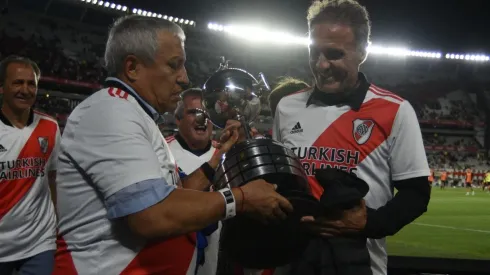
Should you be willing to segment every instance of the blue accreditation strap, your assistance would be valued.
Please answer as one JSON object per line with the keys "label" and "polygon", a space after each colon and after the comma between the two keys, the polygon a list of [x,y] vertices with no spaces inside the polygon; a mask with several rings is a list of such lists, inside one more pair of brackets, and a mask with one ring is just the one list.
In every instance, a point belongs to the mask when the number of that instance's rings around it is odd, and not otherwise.
{"label": "blue accreditation strap", "polygon": [[[218,223],[215,223],[201,230],[196,233],[196,237],[197,259],[197,263],[195,271],[196,275],[199,267],[200,266],[204,265],[205,261],[205,249],[208,245],[207,235],[208,237],[218,229]],[[179,176],[182,179],[188,176],[187,175],[180,167],[178,168]]]}

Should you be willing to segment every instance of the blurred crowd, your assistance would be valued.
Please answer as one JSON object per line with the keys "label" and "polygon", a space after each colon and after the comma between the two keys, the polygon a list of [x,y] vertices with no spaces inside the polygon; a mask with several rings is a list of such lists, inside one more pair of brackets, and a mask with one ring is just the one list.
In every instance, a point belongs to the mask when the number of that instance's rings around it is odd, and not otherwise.
{"label": "blurred crowd", "polygon": [[31,34],[29,38],[25,39],[21,36],[9,36],[4,29],[0,34],[0,59],[13,54],[17,55],[27,56],[36,62],[40,68],[43,76],[47,76],[78,81],[91,82],[99,82],[105,78],[105,71],[99,62],[89,62],[85,60],[80,60],[66,56],[63,49],[59,38],[55,37],[50,39],[46,39],[39,35]]}
{"label": "blurred crowd", "polygon": [[[101,83],[106,76],[102,60],[104,44],[104,35],[84,31],[49,19],[32,19],[20,22],[13,17],[0,18],[5,27],[0,31],[0,59],[12,54],[26,56],[37,62],[42,72],[42,76],[91,83]],[[420,120],[435,124],[439,121],[455,121],[472,123],[483,119],[477,111],[475,99],[460,91],[454,91],[454,85],[449,81],[427,81],[423,83],[399,83],[391,86],[388,80],[393,81],[392,77],[386,78],[387,84],[383,83],[382,72],[370,71],[367,66],[367,75],[381,86],[394,91],[406,98],[412,103]],[[450,169],[457,171],[470,167],[484,171],[488,165],[484,154],[478,153],[482,146],[473,138],[431,134],[424,136],[430,166],[437,169]],[[261,65],[260,71],[264,71],[273,85],[275,79],[286,74],[296,76],[310,83],[311,79],[306,64],[296,64],[280,60],[276,62],[262,62],[258,56],[256,62],[250,61],[250,56],[244,56],[232,65],[259,72],[258,66]],[[188,61],[186,65],[193,86],[201,86],[209,75],[216,70],[220,59],[217,53],[203,54],[202,49],[193,49],[192,45],[201,44],[193,42],[191,34],[187,53]],[[68,115],[78,102],[58,96],[51,96],[43,94],[38,97],[36,108],[59,119],[62,127]],[[261,97],[263,112],[256,122],[262,136],[269,137],[272,121],[266,97]],[[168,125],[172,125],[172,119],[168,119]]]}

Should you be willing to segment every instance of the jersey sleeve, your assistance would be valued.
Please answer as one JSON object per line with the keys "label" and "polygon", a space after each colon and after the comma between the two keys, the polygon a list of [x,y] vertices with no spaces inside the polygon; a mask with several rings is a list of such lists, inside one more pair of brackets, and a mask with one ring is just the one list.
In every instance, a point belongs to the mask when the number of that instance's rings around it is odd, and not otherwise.
{"label": "jersey sleeve", "polygon": [[396,116],[389,139],[391,143],[390,150],[390,157],[389,161],[391,169],[392,181],[398,181],[417,177],[430,176],[430,170],[428,164],[420,127],[415,111],[408,101],[404,101],[401,105]]}
{"label": "jersey sleeve", "polygon": [[72,145],[74,149],[68,152],[90,178],[93,184],[103,196],[108,213],[109,218],[116,218],[128,215],[146,209],[162,200],[175,190],[175,186],[169,184],[165,181],[164,176],[158,157],[152,145],[150,128],[146,119],[131,103],[121,99],[112,99],[121,101],[106,107],[101,103],[91,106],[80,119],[77,129],[74,133],[75,137]]}
{"label": "jersey sleeve", "polygon": [[48,167],[47,171],[49,172],[54,171],[58,170],[57,169],[58,158],[60,150],[60,144],[61,138],[59,126],[57,125],[56,130],[57,128],[55,135],[55,142],[53,150],[51,153],[48,163]]}

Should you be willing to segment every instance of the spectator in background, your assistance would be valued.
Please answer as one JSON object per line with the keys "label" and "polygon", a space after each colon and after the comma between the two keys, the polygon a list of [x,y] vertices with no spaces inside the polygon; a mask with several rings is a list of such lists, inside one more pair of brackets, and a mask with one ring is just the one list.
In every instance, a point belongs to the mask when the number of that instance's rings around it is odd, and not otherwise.
{"label": "spectator in background", "polygon": [[473,179],[473,171],[469,168],[467,168],[465,174],[465,186],[467,191],[466,195],[469,196],[471,191],[471,195],[475,195],[475,193],[473,189],[472,183]]}
{"label": "spectator in background", "polygon": [[16,269],[19,275],[31,274],[42,275],[51,275],[54,265],[56,222],[56,191],[55,180],[58,157],[60,134],[56,120],[43,114],[36,112],[32,108],[36,98],[38,81],[40,77],[40,71],[36,63],[25,57],[9,56],[0,63],[0,83],[3,90],[3,99],[0,115],[0,182],[0,258],[0,274],[11,274]]}
{"label": "spectator in background", "polygon": [[[175,117],[178,129],[178,133],[174,136],[168,137],[166,140],[179,168],[179,176],[183,179],[192,173],[206,162],[215,157],[219,163],[221,156],[218,151],[212,144],[211,138],[213,129],[213,124],[207,119],[204,126],[196,120],[197,110],[204,110],[202,90],[198,89],[190,89],[183,92],[181,96],[182,100],[179,104],[175,112]],[[196,233],[198,237],[202,240],[200,247],[198,247],[198,262],[197,275],[205,275],[216,274],[217,270],[219,241],[221,226],[221,222],[217,222]],[[209,191],[209,185],[202,185],[193,189],[201,191]]]}
{"label": "spectator in background", "polygon": [[276,108],[280,100],[284,97],[291,94],[305,89],[311,87],[307,83],[301,80],[291,77],[284,77],[279,81],[274,89],[270,92],[268,99],[271,112],[273,118],[275,116]]}

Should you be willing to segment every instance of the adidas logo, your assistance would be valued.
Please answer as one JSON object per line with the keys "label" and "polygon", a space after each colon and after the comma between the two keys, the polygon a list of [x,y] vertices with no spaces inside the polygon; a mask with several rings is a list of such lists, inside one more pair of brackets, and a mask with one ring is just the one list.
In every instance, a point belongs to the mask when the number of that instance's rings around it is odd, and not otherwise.
{"label": "adidas logo", "polygon": [[0,144],[0,152],[6,152],[7,150],[4,146]]}
{"label": "adidas logo", "polygon": [[292,129],[290,133],[292,134],[301,133],[303,132],[303,128],[302,130],[300,123],[298,121],[295,126]]}

